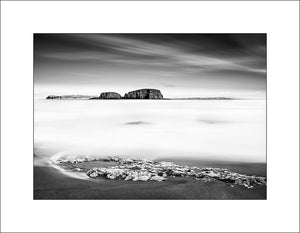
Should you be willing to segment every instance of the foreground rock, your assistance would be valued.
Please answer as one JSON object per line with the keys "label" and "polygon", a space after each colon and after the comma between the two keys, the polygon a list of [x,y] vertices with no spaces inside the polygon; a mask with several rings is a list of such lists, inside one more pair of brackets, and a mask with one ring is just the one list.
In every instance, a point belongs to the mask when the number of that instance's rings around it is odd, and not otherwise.
{"label": "foreground rock", "polygon": [[127,159],[116,157],[94,158],[80,157],[70,160],[71,159],[62,158],[58,159],[56,163],[71,163],[73,164],[85,162],[96,161],[113,162],[117,165],[106,168],[96,168],[90,169],[86,172],[89,177],[93,178],[100,177],[104,177],[108,179],[118,179],[128,181],[156,181],[160,182],[165,180],[169,177],[191,177],[197,180],[207,182],[217,180],[234,185],[240,185],[249,188],[253,188],[255,184],[262,185],[266,185],[266,177],[250,176],[237,173],[224,168],[204,168],[184,166],[175,164],[171,162],[160,162],[148,160],[134,159]]}
{"label": "foreground rock", "polygon": [[119,93],[113,92],[103,92],[102,94],[101,92],[99,99],[121,99],[122,97]]}
{"label": "foreground rock", "polygon": [[154,89],[140,89],[138,90],[132,91],[125,94],[124,99],[163,99],[163,95],[161,94],[160,90]]}

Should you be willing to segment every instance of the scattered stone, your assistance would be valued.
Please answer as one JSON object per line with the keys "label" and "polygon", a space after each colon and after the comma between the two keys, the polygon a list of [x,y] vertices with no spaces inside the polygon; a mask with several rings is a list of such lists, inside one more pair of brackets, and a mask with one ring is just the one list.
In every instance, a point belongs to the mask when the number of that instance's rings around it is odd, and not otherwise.
{"label": "scattered stone", "polygon": [[142,176],[137,176],[132,180],[135,181],[146,181],[150,179],[152,177],[148,175],[140,175]]}
{"label": "scattered stone", "polygon": [[99,174],[95,172],[92,172],[88,174],[89,177],[94,178],[99,176]]}
{"label": "scattered stone", "polygon": [[199,179],[205,182],[209,182],[213,180],[209,177],[205,177],[201,179]]}

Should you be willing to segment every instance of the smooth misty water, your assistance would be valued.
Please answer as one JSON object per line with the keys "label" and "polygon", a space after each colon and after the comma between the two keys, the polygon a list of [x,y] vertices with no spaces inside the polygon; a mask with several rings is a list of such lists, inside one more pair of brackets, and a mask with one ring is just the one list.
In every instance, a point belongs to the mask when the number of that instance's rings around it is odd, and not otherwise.
{"label": "smooth misty water", "polygon": [[249,162],[265,162],[266,156],[266,104],[265,100],[154,100],[34,100],[34,140],[35,154],[46,156],[59,155],[81,156],[79,155],[142,157],[153,159],[169,157],[178,157]]}

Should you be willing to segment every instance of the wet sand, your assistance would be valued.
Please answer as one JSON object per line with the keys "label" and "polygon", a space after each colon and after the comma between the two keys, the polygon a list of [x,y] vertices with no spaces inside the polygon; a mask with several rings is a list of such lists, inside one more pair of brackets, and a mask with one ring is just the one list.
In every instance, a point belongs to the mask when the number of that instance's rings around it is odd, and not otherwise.
{"label": "wet sand", "polygon": [[[111,180],[103,178],[90,179],[86,180],[78,179],[66,175],[51,166],[34,166],[34,199],[107,199],[121,199],[125,200],[136,199],[141,199],[145,200],[154,199],[188,199],[211,200],[226,200],[237,199],[241,200],[248,199],[266,199],[266,186],[262,185],[257,185],[251,189],[238,185],[230,186],[230,184],[215,180],[210,182],[198,181],[190,177],[172,177],[163,182],[147,181],[137,181]],[[266,170],[265,164],[233,163],[225,163],[215,162],[215,167],[219,167],[223,166],[237,172],[250,175],[260,175],[265,176]],[[188,165],[191,163],[195,166],[200,166],[195,161],[187,160],[185,161],[181,160],[181,163]],[[208,163],[201,162],[202,165],[208,167],[208,165],[213,167],[213,163]],[[180,160],[171,160],[177,164],[180,164]]]}

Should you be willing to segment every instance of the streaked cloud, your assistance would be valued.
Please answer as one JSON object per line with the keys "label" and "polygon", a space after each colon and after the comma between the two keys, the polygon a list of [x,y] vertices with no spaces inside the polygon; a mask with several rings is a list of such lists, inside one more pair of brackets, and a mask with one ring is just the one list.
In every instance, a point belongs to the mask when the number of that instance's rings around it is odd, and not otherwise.
{"label": "streaked cloud", "polygon": [[35,80],[39,83],[49,83],[54,70],[61,73],[59,80],[52,77],[54,82],[63,83],[72,82],[71,73],[81,75],[92,78],[98,78],[100,83],[105,79],[111,78],[120,80],[125,79],[126,75],[122,77],[122,73],[131,75],[133,80],[135,75],[137,79],[142,80],[142,76],[150,78],[155,75],[169,82],[159,82],[164,86],[168,83],[169,87],[180,86],[180,79],[184,79],[188,82],[192,81],[199,86],[199,82],[195,81],[195,76],[204,83],[213,85],[214,80],[224,76],[223,82],[241,82],[241,87],[246,78],[246,83],[257,82],[262,84],[261,89],[265,88],[263,82],[256,79],[266,79],[266,47],[264,34],[35,34],[35,71],[39,74]]}

